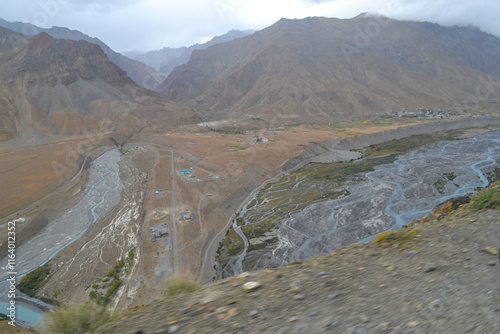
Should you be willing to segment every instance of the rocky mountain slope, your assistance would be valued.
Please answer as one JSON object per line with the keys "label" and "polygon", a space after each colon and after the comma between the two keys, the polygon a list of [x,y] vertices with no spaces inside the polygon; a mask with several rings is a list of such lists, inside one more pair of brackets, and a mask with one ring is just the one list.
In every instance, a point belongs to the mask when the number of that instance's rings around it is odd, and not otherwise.
{"label": "rocky mountain slope", "polygon": [[283,19],[271,26],[248,36],[227,43],[215,45],[203,51],[195,51],[188,63],[174,69],[162,86],[162,93],[171,100],[187,103],[212,119],[254,117],[264,118],[269,121],[290,123],[294,121],[307,122],[343,119],[371,115],[375,113],[409,108],[445,108],[465,110],[492,102],[498,106],[498,92],[494,83],[500,81],[500,39],[472,28],[446,28],[430,23],[402,22],[390,19],[361,15],[347,20],[319,17],[296,20]]}
{"label": "rocky mountain slope", "polygon": [[[165,102],[157,93],[148,90],[138,85],[122,70],[111,62],[99,46],[89,42],[55,39],[45,32],[30,38],[0,27],[0,102],[3,107],[0,112],[0,128],[3,139],[13,138],[20,134],[34,138],[41,133],[51,134],[74,135],[91,132],[97,130],[107,131],[123,129],[130,131],[137,131],[148,124],[157,123],[158,118],[164,120],[163,127],[168,127],[176,124],[197,121],[193,113],[185,108]],[[187,120],[180,121],[181,117]]]}
{"label": "rocky mountain slope", "polygon": [[154,90],[159,88],[166,77],[158,73],[152,68],[139,61],[133,60],[113,50],[103,42],[97,38],[93,38],[76,30],[73,30],[63,27],[41,28],[28,23],[10,22],[0,19],[0,26],[4,27],[16,32],[29,36],[38,34],[44,32],[55,38],[62,39],[68,39],[76,41],[86,41],[100,46],[109,59],[113,63],[126,72],[128,76],[134,80],[138,84],[146,88]]}
{"label": "rocky mountain slope", "polygon": [[[122,314],[119,319],[100,328],[96,333],[274,333],[278,332],[289,333],[497,333],[500,329],[499,305],[500,295],[497,280],[499,273],[498,240],[500,236],[500,211],[486,208],[476,212],[462,200],[447,203],[422,220],[409,224],[401,230],[384,233],[372,243],[356,244],[301,262],[294,262],[274,270],[265,270],[243,274],[205,286],[194,292],[162,298],[148,305]],[[498,183],[491,188],[498,192]]]}
{"label": "rocky mountain slope", "polygon": [[145,53],[136,55],[131,58],[142,62],[150,66],[163,75],[168,76],[176,66],[184,64],[188,62],[193,51],[206,49],[210,46],[215,44],[228,42],[238,38],[246,36],[254,31],[246,31],[232,30],[227,33],[216,37],[205,43],[201,44],[195,44],[189,47],[173,48],[167,47],[157,51],[152,51]]}

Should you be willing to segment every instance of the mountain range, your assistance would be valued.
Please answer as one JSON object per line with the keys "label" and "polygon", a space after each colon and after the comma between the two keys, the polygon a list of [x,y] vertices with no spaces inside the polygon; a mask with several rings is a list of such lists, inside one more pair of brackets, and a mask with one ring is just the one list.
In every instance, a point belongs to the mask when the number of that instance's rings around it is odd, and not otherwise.
{"label": "mountain range", "polygon": [[[76,41],[65,39],[56,39],[43,32],[33,37],[19,34],[5,28],[0,28],[0,116],[0,136],[4,139],[10,139],[21,135],[36,138],[41,134],[75,135],[100,130],[104,119],[111,127],[106,131],[137,131],[151,122],[155,127],[166,128],[183,123],[196,122],[197,118],[188,119],[195,114],[181,105],[169,103],[157,93],[138,85],[122,70],[111,62],[99,46],[85,41]],[[158,117],[163,121],[160,125],[157,121]]]}
{"label": "mountain range", "polygon": [[[298,20],[283,19],[270,27],[231,42],[215,45],[203,51],[195,51],[188,63],[175,68],[162,85],[161,93],[177,102],[187,104],[212,119],[235,118],[251,115],[269,120],[289,122],[317,122],[356,118],[408,107],[463,109],[471,99],[477,102],[477,91],[486,77],[495,82],[499,81],[500,59],[500,39],[473,28],[445,27],[425,22],[403,22],[364,14],[348,20],[315,17]],[[491,97],[483,93],[479,102],[491,102]]]}
{"label": "mountain range", "polygon": [[248,30],[246,31],[232,30],[227,33],[213,38],[208,42],[201,44],[195,44],[189,47],[173,48],[167,47],[157,51],[151,51],[146,53],[131,55],[131,58],[142,62],[150,66],[163,75],[168,76],[176,66],[184,64],[188,62],[193,51],[206,49],[212,45],[228,42],[251,34],[254,31]]}
{"label": "mountain range", "polygon": [[[0,25],[10,26],[0,30],[0,67],[1,139],[13,138],[30,128],[37,132],[71,135],[94,128],[97,121],[107,117],[127,119],[123,126],[129,130],[147,127],[150,131],[203,121],[230,120],[237,121],[257,119],[267,124],[320,123],[359,118],[406,108],[443,108],[467,112],[474,109],[498,110],[499,104],[497,90],[500,79],[500,39],[471,27],[445,27],[426,22],[405,22],[363,14],[351,19],[314,17],[298,20],[283,19],[269,27],[254,33],[233,31],[206,44],[180,49],[167,49],[143,55],[145,59],[161,58],[156,67],[163,71],[191,53],[189,61],[174,68],[165,80],[152,68],[114,52],[102,42],[66,28],[52,28],[34,36],[12,32],[39,29],[33,26],[0,21]],[[144,78],[154,80],[149,83],[141,82]],[[159,92],[148,90],[154,86]]]}
{"label": "mountain range", "polygon": [[86,41],[98,45],[108,57],[110,61],[114,63],[123,70],[126,71],[128,76],[133,79],[136,83],[146,88],[154,90],[159,88],[159,87],[166,77],[158,73],[153,69],[140,61],[136,61],[126,57],[119,53],[114,51],[107,45],[97,38],[93,38],[79,31],[61,27],[41,28],[30,23],[10,22],[0,19],[0,26],[7,28],[15,32],[21,33],[25,35],[35,35],[44,32],[55,38],[62,39],[68,39],[76,41]]}

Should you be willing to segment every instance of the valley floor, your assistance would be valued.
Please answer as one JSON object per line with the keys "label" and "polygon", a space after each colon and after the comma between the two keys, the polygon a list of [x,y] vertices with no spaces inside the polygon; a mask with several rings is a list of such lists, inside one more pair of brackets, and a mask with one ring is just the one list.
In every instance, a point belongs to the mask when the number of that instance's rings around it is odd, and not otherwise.
{"label": "valley floor", "polygon": [[[163,135],[143,135],[134,137],[123,146],[120,164],[120,176],[124,184],[121,202],[104,217],[92,225],[83,237],[59,253],[51,263],[51,275],[40,293],[64,302],[88,297],[92,289],[103,294],[107,288],[101,284],[110,270],[133,249],[135,255],[128,268],[120,273],[121,285],[109,306],[118,311],[149,303],[161,294],[165,280],[172,275],[196,276],[203,282],[210,282],[216,274],[214,267],[216,250],[235,214],[254,192],[274,176],[288,168],[290,159],[302,155],[296,159],[301,163],[322,153],[331,154],[329,150],[316,151],[317,143],[327,142],[333,144],[356,133],[396,129],[404,124],[387,125],[359,128],[351,126],[349,135],[339,130],[312,126],[270,130],[251,133],[229,133],[180,131]],[[26,226],[46,209],[56,208],[60,215],[83,194],[87,165],[70,159],[88,141],[82,138],[69,142],[63,141],[60,150],[56,142],[46,146],[52,153],[45,155],[34,147],[0,149],[6,159],[22,159],[27,151],[44,158],[45,169],[29,164],[23,170],[14,164],[0,175],[0,181],[18,178],[28,187],[37,185],[39,173],[51,172],[51,187],[44,188],[37,193],[45,196],[59,189],[51,200],[14,203],[0,222],[0,227],[22,207],[32,208],[26,216]],[[111,148],[109,142],[101,144],[94,142],[85,147],[93,159]],[[63,178],[58,177],[51,160],[63,164],[70,160]],[[369,140],[390,140],[393,133],[385,132]],[[430,129],[426,124],[413,130],[424,133]],[[92,250],[92,259],[87,256],[81,249]],[[447,128],[450,124],[445,122],[437,127]],[[484,119],[482,125],[492,124],[489,119]],[[67,184],[71,192],[62,191]],[[180,172],[190,169],[190,175]],[[17,190],[16,183],[10,189]],[[64,193],[73,195],[65,198]],[[396,134],[404,135],[404,130]]]}
{"label": "valley floor", "polygon": [[[155,301],[149,305],[123,314],[119,320],[104,326],[96,332],[101,334],[114,333],[287,333],[496,333],[500,331],[500,303],[498,243],[500,236],[500,212],[496,210],[483,210],[473,214],[466,205],[449,214],[434,215],[401,230],[411,236],[407,241],[391,247],[383,243],[357,244],[301,262],[295,262],[275,270],[265,270],[244,274],[207,285],[195,292]],[[245,289],[248,282],[258,282],[261,286],[252,290]]]}

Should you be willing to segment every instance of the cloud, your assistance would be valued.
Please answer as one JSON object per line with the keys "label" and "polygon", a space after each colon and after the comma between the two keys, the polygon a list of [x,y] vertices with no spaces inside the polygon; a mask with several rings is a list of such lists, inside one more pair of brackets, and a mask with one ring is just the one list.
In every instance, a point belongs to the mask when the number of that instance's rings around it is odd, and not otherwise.
{"label": "cloud", "polygon": [[382,14],[399,20],[425,20],[445,25],[473,25],[500,37],[500,21],[496,17],[500,9],[500,2],[487,0],[330,0],[150,0],[16,0],[15,5],[5,0],[0,2],[0,17],[10,21],[22,21],[45,27],[56,25],[79,30],[93,37],[97,37],[117,51],[159,49],[167,46],[176,47],[205,42],[213,36],[223,34],[232,29],[262,29],[276,22],[281,18],[303,18],[309,16],[321,16],[343,18],[351,18],[363,12],[372,12]]}

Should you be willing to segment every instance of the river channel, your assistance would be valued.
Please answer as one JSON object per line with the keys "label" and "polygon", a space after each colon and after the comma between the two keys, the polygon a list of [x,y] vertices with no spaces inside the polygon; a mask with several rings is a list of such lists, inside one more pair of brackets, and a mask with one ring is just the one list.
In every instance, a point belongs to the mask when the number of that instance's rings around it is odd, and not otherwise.
{"label": "river channel", "polygon": [[[247,203],[233,224],[233,229],[243,240],[244,248],[242,253],[231,258],[223,267],[224,276],[234,275],[244,271],[277,266],[325,253],[353,243],[368,241],[381,231],[400,228],[403,224],[422,218],[438,205],[452,198],[465,195],[478,188],[488,186],[488,175],[492,174],[500,157],[500,132],[496,131],[467,139],[437,142],[417,148],[399,156],[393,163],[376,166],[374,170],[349,179],[344,179],[345,185],[340,186],[327,178],[319,179],[316,170],[320,170],[324,164],[313,164],[266,188]],[[344,195],[333,199],[309,197],[310,189],[316,189],[325,187],[335,193]],[[275,223],[277,227],[255,238],[249,239],[249,232],[258,224]],[[309,192],[305,192],[304,187],[309,187]],[[320,193],[325,194],[325,188]]]}
{"label": "river channel", "polygon": [[[56,219],[48,224],[43,230],[28,241],[16,248],[15,269],[17,273],[16,282],[20,281],[24,275],[45,264],[53,258],[63,249],[80,238],[92,224],[103,216],[119,203],[123,186],[122,182],[119,176],[119,167],[120,153],[116,150],[112,150],[103,154],[94,160],[89,172],[89,180],[85,190],[85,194],[80,201]],[[26,304],[20,299],[16,301],[16,318],[30,325],[36,324],[41,316],[34,311],[33,302]],[[8,285],[6,281],[9,276],[7,266],[7,257],[0,260],[0,301],[1,313],[8,314],[5,309],[7,298]],[[35,302],[41,306],[47,306],[40,302]]]}

